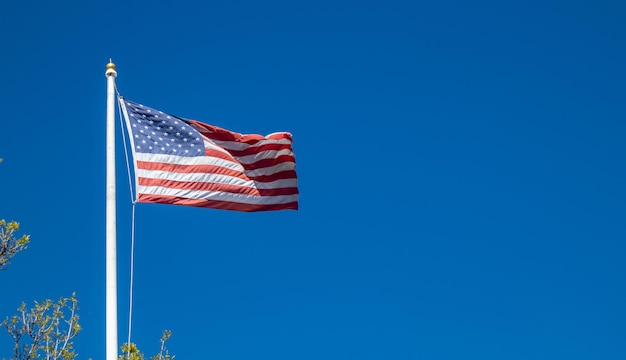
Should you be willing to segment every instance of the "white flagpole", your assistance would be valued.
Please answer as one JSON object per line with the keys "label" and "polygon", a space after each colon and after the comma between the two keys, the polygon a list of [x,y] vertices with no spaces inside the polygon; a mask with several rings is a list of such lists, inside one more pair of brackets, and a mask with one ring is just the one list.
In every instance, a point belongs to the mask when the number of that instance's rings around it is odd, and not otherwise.
{"label": "white flagpole", "polygon": [[116,262],[116,183],[115,160],[115,78],[117,75],[115,64],[111,61],[106,65],[107,89],[106,141],[106,356],[105,360],[117,360],[118,355],[117,310],[117,285]]}

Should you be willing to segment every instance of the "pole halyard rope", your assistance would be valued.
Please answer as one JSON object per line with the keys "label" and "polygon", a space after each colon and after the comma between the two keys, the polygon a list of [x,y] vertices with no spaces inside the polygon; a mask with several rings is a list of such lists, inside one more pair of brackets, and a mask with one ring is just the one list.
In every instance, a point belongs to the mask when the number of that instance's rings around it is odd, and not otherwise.
{"label": "pole halyard rope", "polygon": [[[136,199],[134,194],[131,174],[128,148],[127,144],[125,127],[123,121],[123,117],[121,107],[118,105],[118,109],[120,120],[120,124],[122,135],[129,185],[129,192],[131,199],[131,238],[130,261],[129,297],[128,329],[127,343],[128,345],[126,356],[130,360],[130,349],[132,330],[133,296],[134,298],[134,275],[135,241],[135,221]],[[116,91],[119,101],[123,101],[123,99],[116,86]]]}

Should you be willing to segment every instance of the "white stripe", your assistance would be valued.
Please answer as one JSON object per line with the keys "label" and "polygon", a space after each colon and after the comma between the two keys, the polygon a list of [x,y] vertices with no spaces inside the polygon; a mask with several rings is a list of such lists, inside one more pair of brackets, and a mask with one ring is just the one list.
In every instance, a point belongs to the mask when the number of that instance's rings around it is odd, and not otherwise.
{"label": "white stripe", "polygon": [[269,167],[252,170],[246,172],[246,175],[250,177],[265,176],[272,175],[284,171],[295,170],[295,162],[283,162],[276,165]]}
{"label": "white stripe", "polygon": [[162,180],[169,180],[183,182],[200,182],[207,183],[224,184],[238,186],[250,187],[254,188],[254,183],[249,180],[247,181],[243,179],[236,177],[211,173],[182,173],[154,170],[144,170],[140,169],[136,171],[140,178],[144,178]]}
{"label": "white stripe", "polygon": [[250,180],[248,181],[232,176],[209,173],[180,173],[155,170],[147,170],[137,169],[137,176],[141,178],[145,178],[163,180],[168,180],[184,182],[199,182],[243,186],[260,189],[267,189],[282,188],[297,187],[297,179],[282,179],[269,182],[259,182]]}
{"label": "white stripe", "polygon": [[243,142],[227,141],[212,139],[209,134],[205,133],[203,135],[210,139],[218,145],[228,150],[235,150],[239,151],[270,144],[286,144],[291,145],[292,141],[286,138],[284,139],[265,139],[258,142],[252,145]]}
{"label": "white stripe", "polygon": [[[193,157],[188,157],[165,154],[157,154],[135,153],[135,160],[139,161],[170,164],[181,165],[211,165],[218,166],[244,173],[249,173],[249,176],[270,175],[282,171],[291,170],[295,170],[295,163],[290,161],[286,161],[269,167],[252,170],[246,172],[242,165],[238,162],[234,162],[206,155]],[[244,158],[252,163],[256,161],[249,161],[257,155],[255,155],[237,158],[237,160]],[[290,150],[280,150],[281,154],[294,155]],[[267,152],[276,152],[275,150]]]}
{"label": "white stripe", "polygon": [[233,202],[248,204],[281,204],[295,202],[298,200],[298,194],[290,195],[264,196],[258,196],[242,194],[236,194],[221,192],[214,192],[187,190],[173,189],[155,186],[138,186],[139,194],[179,197],[190,199],[196,199],[213,200]]}
{"label": "white stripe", "polygon": [[207,137],[203,137],[203,140],[205,148],[209,148],[223,153],[229,156],[230,157],[232,157],[232,155],[225,149],[219,145],[211,141],[213,140],[209,139],[205,138]]}
{"label": "white stripe", "polygon": [[272,159],[282,155],[286,155],[293,156],[293,151],[290,149],[285,149],[281,150],[269,150],[257,153],[253,155],[239,156],[233,157],[238,161],[244,164],[251,164],[264,159]]}
{"label": "white stripe", "polygon": [[170,164],[179,165],[211,165],[218,166],[233,170],[238,171],[243,173],[245,171],[242,165],[238,163],[206,155],[193,157],[188,157],[165,154],[157,154],[135,153],[135,160],[139,161]]}
{"label": "white stripe", "polygon": [[[233,141],[229,141],[214,139],[213,136],[214,132],[195,124],[191,124],[193,128],[199,132],[202,135],[210,139],[220,146],[226,149],[231,150],[243,150],[248,148],[261,146],[269,144],[291,144],[292,142],[291,138],[292,134],[288,132],[277,132],[266,135],[262,139],[258,139],[258,142],[252,145],[245,142]],[[276,135],[285,135],[287,138],[271,139],[269,137]],[[228,130],[222,129],[234,135],[249,136],[232,132]]]}

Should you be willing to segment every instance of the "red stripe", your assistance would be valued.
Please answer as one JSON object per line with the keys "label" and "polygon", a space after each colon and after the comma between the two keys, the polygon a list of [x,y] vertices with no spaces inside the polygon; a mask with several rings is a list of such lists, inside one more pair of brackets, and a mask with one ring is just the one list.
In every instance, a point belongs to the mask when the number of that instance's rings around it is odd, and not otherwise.
{"label": "red stripe", "polygon": [[220,192],[236,194],[240,194],[254,196],[268,196],[291,195],[298,194],[298,189],[296,187],[265,189],[259,189],[252,187],[217,183],[199,182],[186,182],[171,180],[145,178],[139,177],[138,180],[139,185],[148,186],[155,186],[175,189],[212,192]]}
{"label": "red stripe", "polygon": [[261,159],[255,162],[249,163],[243,163],[237,158],[231,155],[215,150],[207,148],[204,154],[211,157],[219,158],[228,161],[232,162],[237,163],[243,166],[245,170],[252,170],[259,169],[272,166],[284,162],[291,162],[295,163],[295,156],[286,154],[271,158]]}
{"label": "red stripe", "polygon": [[298,210],[298,202],[292,202],[284,204],[246,204],[222,201],[198,199],[189,199],[177,197],[155,195],[139,194],[138,201],[145,203],[156,203],[178,205],[191,206],[209,208],[247,212],[269,211],[278,210]]}
{"label": "red stripe", "polygon": [[249,179],[246,175],[239,171],[230,169],[224,167],[213,165],[185,165],[171,164],[156,162],[137,161],[137,169],[163,171],[177,173],[197,173],[216,174],[230,176],[240,178],[247,181]]}
{"label": "red stripe", "polygon": [[282,171],[271,175],[249,176],[245,173],[215,165],[184,165],[170,164],[155,162],[137,161],[137,169],[163,171],[175,173],[183,173],[187,174],[192,173],[213,174],[229,176],[239,178],[246,181],[251,180],[262,182],[270,182],[283,179],[297,178],[296,172],[293,170]]}
{"label": "red stripe", "polygon": [[252,145],[264,140],[271,139],[287,139],[292,140],[291,134],[287,133],[277,133],[266,137],[256,134],[246,134],[246,135],[229,131],[225,129],[193,120],[188,120],[190,124],[194,125],[196,129],[204,135],[212,139],[222,141],[229,141],[246,143]]}
{"label": "red stripe", "polygon": [[[291,162],[295,163],[296,159],[291,155],[281,155],[274,158],[267,159],[263,159],[253,163],[249,164],[244,164],[239,162],[235,159],[225,159],[238,164],[242,166],[246,170],[254,170],[266,168],[286,162]],[[154,168],[149,170],[164,170],[166,165],[178,166],[187,167],[194,167],[211,166],[220,167],[222,166],[208,165],[183,165],[169,164],[158,162],[137,161],[137,167],[143,169],[143,165],[139,164],[146,164],[150,163],[157,164],[163,164],[164,168]],[[176,171],[179,172],[190,172],[186,170]],[[205,171],[208,172],[213,172],[211,171]]]}
{"label": "red stripe", "polygon": [[216,150],[209,148],[205,148],[205,155],[211,157],[222,159],[228,161],[235,162],[239,162],[229,153],[225,153],[221,151]]}
{"label": "red stripe", "polygon": [[266,183],[267,182],[272,182],[277,180],[288,179],[296,179],[297,175],[295,171],[293,170],[286,170],[288,171],[283,171],[273,174],[269,175],[255,176],[250,176],[249,178],[254,181]]}
{"label": "red stripe", "polygon": [[249,171],[259,169],[270,167],[285,162],[291,162],[295,163],[295,157],[292,155],[281,155],[274,158],[263,159],[249,164],[241,163],[245,170]]}
{"label": "red stripe", "polygon": [[[266,151],[276,150],[277,151],[288,149],[288,150],[292,150],[291,144],[266,144],[259,146],[253,146],[240,150],[229,149],[222,147],[226,150],[231,154],[236,157],[243,156],[254,155]],[[222,146],[222,144],[218,144],[216,145]]]}

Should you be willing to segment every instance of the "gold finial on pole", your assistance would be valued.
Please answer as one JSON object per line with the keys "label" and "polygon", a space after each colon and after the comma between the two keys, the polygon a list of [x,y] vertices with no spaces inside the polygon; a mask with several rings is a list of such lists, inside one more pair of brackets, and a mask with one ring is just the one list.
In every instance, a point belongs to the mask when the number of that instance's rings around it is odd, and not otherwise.
{"label": "gold finial on pole", "polygon": [[116,70],[116,66],[112,61],[112,59],[111,58],[109,62],[106,66],[106,73],[105,71],[106,76],[111,76],[116,77],[117,73]]}

